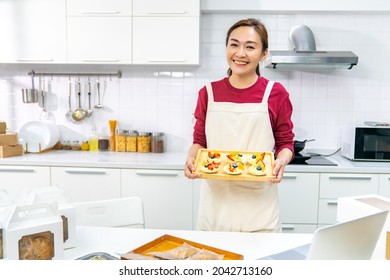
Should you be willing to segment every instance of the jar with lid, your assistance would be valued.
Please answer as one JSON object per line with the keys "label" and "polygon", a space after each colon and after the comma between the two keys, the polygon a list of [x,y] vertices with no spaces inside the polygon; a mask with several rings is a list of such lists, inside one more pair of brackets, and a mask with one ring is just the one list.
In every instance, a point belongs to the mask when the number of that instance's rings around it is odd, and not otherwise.
{"label": "jar with lid", "polygon": [[126,139],[128,134],[128,130],[119,129],[118,128],[117,133],[115,136],[115,150],[118,152],[125,152],[126,150]]}
{"label": "jar with lid", "polygon": [[138,134],[137,141],[137,151],[141,153],[149,153],[151,150],[151,133],[149,132],[141,132]]}
{"label": "jar with lid", "polygon": [[164,133],[160,132],[154,132],[153,134],[152,132],[151,145],[151,152],[154,153],[163,153],[164,151]]}
{"label": "jar with lid", "polygon": [[137,152],[137,142],[138,132],[136,130],[132,130],[128,132],[126,139],[126,151],[129,152]]}
{"label": "jar with lid", "polygon": [[98,140],[98,150],[101,151],[108,151],[110,147],[109,142],[109,135],[103,132],[99,135]]}

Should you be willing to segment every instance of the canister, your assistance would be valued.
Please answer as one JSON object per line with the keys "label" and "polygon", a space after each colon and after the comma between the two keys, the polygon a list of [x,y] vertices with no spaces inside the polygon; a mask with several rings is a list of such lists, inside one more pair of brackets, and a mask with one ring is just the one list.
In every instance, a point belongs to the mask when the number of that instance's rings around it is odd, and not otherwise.
{"label": "canister", "polygon": [[129,152],[137,152],[137,142],[138,132],[135,130],[130,130],[127,135],[126,140],[126,151]]}
{"label": "canister", "polygon": [[129,130],[119,129],[118,128],[115,138],[115,150],[118,152],[125,152],[126,150],[126,142],[128,131]]}
{"label": "canister", "polygon": [[151,146],[151,152],[156,153],[163,153],[164,151],[164,133],[160,132],[154,132],[152,133]]}
{"label": "canister", "polygon": [[141,153],[146,153],[151,152],[151,133],[149,132],[139,132],[137,139],[137,151]]}

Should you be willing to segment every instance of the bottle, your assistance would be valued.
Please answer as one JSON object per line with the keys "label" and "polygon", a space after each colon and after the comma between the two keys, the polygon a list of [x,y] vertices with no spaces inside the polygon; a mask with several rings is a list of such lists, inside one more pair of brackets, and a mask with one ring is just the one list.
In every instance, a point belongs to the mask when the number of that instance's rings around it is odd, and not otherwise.
{"label": "bottle", "polygon": [[92,132],[89,138],[89,151],[98,151],[98,136],[96,130],[97,129],[92,129]]}
{"label": "bottle", "polygon": [[152,132],[151,147],[151,152],[154,153],[163,153],[164,151],[164,133],[160,132],[154,132],[153,134]]}

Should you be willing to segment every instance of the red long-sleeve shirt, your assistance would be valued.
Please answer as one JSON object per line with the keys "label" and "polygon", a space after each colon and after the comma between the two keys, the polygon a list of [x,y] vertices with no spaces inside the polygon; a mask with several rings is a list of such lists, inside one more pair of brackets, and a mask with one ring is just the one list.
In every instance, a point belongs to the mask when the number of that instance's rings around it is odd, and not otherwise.
{"label": "red long-sleeve shirt", "polygon": [[[287,91],[280,83],[275,82],[268,100],[268,106],[270,119],[275,141],[275,151],[276,155],[282,148],[287,148],[294,152],[293,143],[294,134],[292,130],[293,126],[291,118],[293,108]],[[268,80],[263,77],[259,77],[256,83],[250,87],[245,89],[238,89],[233,87],[230,83],[228,77],[218,81],[212,82],[213,93],[215,102],[250,103],[261,103]],[[193,139],[193,143],[201,146],[207,148],[207,144],[205,132],[205,122],[207,115],[208,95],[205,86],[199,90],[197,105],[194,114],[196,121],[194,128]]]}

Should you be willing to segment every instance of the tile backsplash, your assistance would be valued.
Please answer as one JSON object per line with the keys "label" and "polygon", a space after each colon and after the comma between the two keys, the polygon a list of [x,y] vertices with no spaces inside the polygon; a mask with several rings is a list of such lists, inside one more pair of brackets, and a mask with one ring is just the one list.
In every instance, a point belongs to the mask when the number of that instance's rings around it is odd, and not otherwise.
{"label": "tile backsplash", "polygon": [[[95,109],[91,117],[80,123],[66,122],[65,115],[68,110],[68,77],[44,77],[46,88],[50,82],[47,103],[47,107],[52,113],[51,117],[60,127],[62,141],[86,140],[92,129],[105,129],[108,133],[108,119],[117,119],[119,128],[134,129],[141,131],[158,131],[165,132],[167,136],[167,151],[186,152],[192,141],[193,113],[196,103],[198,90],[207,82],[220,79],[226,75],[227,65],[225,58],[224,45],[226,31],[236,21],[243,18],[254,17],[261,19],[269,30],[269,50],[288,50],[294,48],[289,41],[289,30],[295,25],[306,24],[313,30],[318,50],[343,50],[352,51],[359,56],[359,64],[350,70],[285,71],[268,69],[262,65],[261,70],[265,77],[281,82],[289,92],[294,108],[293,119],[295,128],[296,139],[315,138],[317,141],[306,144],[308,148],[335,149],[340,148],[340,131],[344,125],[359,125],[368,120],[390,122],[390,71],[387,65],[390,61],[390,13],[305,13],[273,14],[269,13],[262,14],[238,13],[240,14],[212,13],[202,14],[201,29],[201,66],[130,66],[54,65],[18,65],[0,64],[0,120],[6,120],[10,129],[17,130],[27,121],[39,119],[42,108],[37,104],[26,104],[22,103],[21,88],[31,88],[31,78],[26,74],[33,69],[37,72],[104,72],[121,70],[123,74],[122,78],[112,77],[100,77],[103,109]],[[81,104],[84,108],[88,106],[87,91],[87,77],[80,77],[82,85],[82,97]],[[72,86],[72,108],[77,108],[77,89],[74,85],[78,77],[71,77]],[[97,104],[96,77],[90,77],[92,85],[92,105]],[[34,85],[38,88],[38,76]]]}

